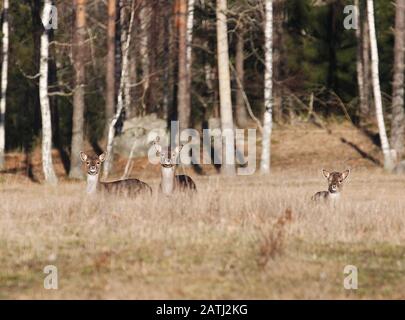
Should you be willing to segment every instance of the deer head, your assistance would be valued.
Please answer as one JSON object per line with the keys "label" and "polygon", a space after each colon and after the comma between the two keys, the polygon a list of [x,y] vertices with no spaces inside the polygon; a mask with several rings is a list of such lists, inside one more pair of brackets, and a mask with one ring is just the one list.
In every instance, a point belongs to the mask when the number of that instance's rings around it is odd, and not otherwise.
{"label": "deer head", "polygon": [[326,170],[322,170],[323,175],[328,181],[328,191],[331,193],[338,193],[342,190],[343,184],[343,183],[348,176],[350,172],[350,170],[346,170],[342,172],[329,172]]}
{"label": "deer head", "polygon": [[85,163],[87,170],[87,174],[90,175],[94,176],[99,174],[102,162],[104,162],[106,158],[106,152],[105,152],[98,156],[97,155],[93,155],[89,156],[85,153],[81,151],[80,154],[81,161]]}
{"label": "deer head", "polygon": [[172,168],[176,166],[177,162],[177,158],[179,155],[183,146],[184,145],[177,146],[174,151],[170,153],[169,151],[165,152],[162,151],[162,147],[159,142],[160,141],[160,137],[158,136],[153,142],[156,152],[156,156],[161,158],[160,159],[160,163],[162,167],[167,168]]}

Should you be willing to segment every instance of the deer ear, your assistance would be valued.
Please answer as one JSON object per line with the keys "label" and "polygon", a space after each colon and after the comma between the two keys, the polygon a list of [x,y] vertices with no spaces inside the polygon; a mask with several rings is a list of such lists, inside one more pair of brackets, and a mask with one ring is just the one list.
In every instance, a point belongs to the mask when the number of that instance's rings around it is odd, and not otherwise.
{"label": "deer ear", "polygon": [[329,178],[330,174],[328,171],[323,169],[322,172],[323,176],[327,179]]}
{"label": "deer ear", "polygon": [[179,154],[181,150],[181,147],[183,146],[177,146],[172,153],[171,156],[172,159],[176,158]]}
{"label": "deer ear", "polygon": [[88,157],[87,156],[82,150],[80,153],[80,160],[81,158],[82,162],[85,162],[86,161]]}
{"label": "deer ear", "polygon": [[156,152],[156,156],[159,157],[161,154],[162,147],[161,146],[159,143],[159,138],[158,136],[154,142],[153,140],[153,144],[155,148]]}
{"label": "deer ear", "polygon": [[108,153],[104,152],[100,155],[99,154],[99,158],[100,162],[104,162],[107,156],[107,154]]}
{"label": "deer ear", "polygon": [[181,151],[183,147],[183,144],[180,145],[176,147],[174,152],[177,154],[179,154]]}
{"label": "deer ear", "polygon": [[348,176],[350,174],[350,170],[348,169],[346,170],[342,173],[342,179],[345,180]]}

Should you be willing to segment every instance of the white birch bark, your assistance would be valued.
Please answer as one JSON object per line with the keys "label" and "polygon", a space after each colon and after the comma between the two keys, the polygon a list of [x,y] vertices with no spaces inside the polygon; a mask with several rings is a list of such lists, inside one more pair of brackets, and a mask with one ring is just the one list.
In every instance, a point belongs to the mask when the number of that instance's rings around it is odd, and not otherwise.
{"label": "white birch bark", "polygon": [[273,85],[272,78],[273,64],[272,49],[273,17],[273,0],[266,0],[265,5],[265,65],[264,88],[264,101],[265,109],[263,123],[262,146],[262,150],[260,168],[261,173],[265,174],[270,172],[271,146],[272,122],[272,93]]}
{"label": "white birch bark", "polygon": [[1,89],[0,112],[0,170],[5,169],[5,125],[6,103],[6,96],[8,81],[8,60],[9,38],[8,10],[9,8],[9,0],[3,0],[3,18],[2,31],[3,35],[2,42],[2,57],[3,57],[1,73]]}
{"label": "white birch bark", "polygon": [[115,126],[120,116],[124,106],[123,98],[125,85],[124,84],[127,78],[128,60],[128,56],[131,38],[131,33],[134,17],[134,8],[132,7],[130,20],[129,24],[129,28],[123,52],[119,92],[118,92],[116,113],[110,123],[108,132],[107,145],[107,157],[104,163],[103,179],[107,178],[111,169],[111,164],[113,156],[113,146],[115,131]]}
{"label": "white birch bark", "polygon": [[[134,69],[135,63],[135,56],[128,51],[128,69],[130,70],[125,70],[124,75],[125,73],[125,78],[123,82],[124,87],[123,90],[123,96],[124,108],[126,112],[127,117],[129,118],[132,116],[131,111],[132,100],[131,79],[130,73],[136,73],[136,69]],[[125,21],[127,16],[125,10],[121,2],[121,12],[120,16],[121,32],[121,49],[124,53],[127,37],[128,37],[127,30],[125,30]],[[127,50],[130,51],[130,48]]]}
{"label": "white birch bark", "polygon": [[219,87],[220,101],[221,123],[223,138],[223,153],[221,171],[227,175],[235,175],[235,145],[232,106],[231,96],[230,75],[227,27],[227,19],[226,15],[227,9],[227,0],[217,0],[217,6],[216,10],[217,20],[217,51]]}
{"label": "white birch bark", "polygon": [[[39,89],[39,94],[41,110],[42,124],[42,163],[45,181],[50,184],[57,184],[57,178],[53,168],[52,155],[52,131],[50,107],[48,92],[48,68],[49,46],[49,41],[48,30],[45,29],[41,36],[40,49],[40,66]],[[51,5],[51,0],[45,0],[42,15],[42,21],[50,21]]]}
{"label": "white birch bark", "polygon": [[187,34],[186,38],[187,46],[186,56],[187,62],[187,68],[189,76],[190,82],[191,80],[191,70],[192,50],[193,26],[194,24],[194,16],[195,0],[188,0],[188,7],[187,12],[188,10],[187,17]]}
{"label": "white birch bark", "polygon": [[379,63],[377,43],[376,32],[375,28],[374,11],[373,0],[367,0],[367,12],[368,16],[369,28],[371,51],[371,58],[372,80],[374,98],[376,114],[382,150],[384,157],[384,168],[389,171],[393,170],[394,162],[393,164],[392,154],[387,136],[384,120],[382,100],[379,77]]}

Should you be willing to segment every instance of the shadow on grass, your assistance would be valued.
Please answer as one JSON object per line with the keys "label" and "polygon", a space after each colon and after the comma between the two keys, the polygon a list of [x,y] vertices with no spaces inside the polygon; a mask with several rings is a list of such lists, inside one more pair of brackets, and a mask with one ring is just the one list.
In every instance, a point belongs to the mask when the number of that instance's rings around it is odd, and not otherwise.
{"label": "shadow on grass", "polygon": [[349,146],[355,150],[357,152],[364,158],[370,161],[376,165],[381,166],[383,166],[382,165],[379,160],[375,158],[363,150],[355,144],[349,141],[342,137],[341,136],[340,141],[343,143]]}

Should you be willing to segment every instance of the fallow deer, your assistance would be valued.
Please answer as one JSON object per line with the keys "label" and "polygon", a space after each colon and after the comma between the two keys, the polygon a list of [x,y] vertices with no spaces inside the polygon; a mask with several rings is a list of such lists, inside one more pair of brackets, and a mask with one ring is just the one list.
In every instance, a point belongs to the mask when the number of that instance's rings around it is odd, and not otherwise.
{"label": "fallow deer", "polygon": [[159,143],[160,138],[158,136],[153,142],[156,152],[156,156],[160,157],[161,173],[161,181],[159,189],[164,195],[169,195],[176,191],[196,191],[196,185],[192,179],[192,178],[186,175],[177,175],[175,174],[177,163],[177,159],[180,153],[183,146],[177,146],[174,151],[170,155],[169,151],[165,152],[162,152],[162,147]]}
{"label": "fallow deer", "polygon": [[348,176],[351,170],[346,170],[342,172],[329,172],[325,170],[322,170],[323,175],[328,181],[328,191],[321,191],[316,193],[312,198],[312,200],[317,201],[323,200],[324,201],[335,201],[340,198],[343,186],[343,183]]}
{"label": "fallow deer", "polygon": [[137,179],[128,179],[120,180],[109,182],[99,182],[99,176],[101,165],[106,158],[106,153],[102,153],[100,156],[94,155],[90,156],[83,152],[80,152],[80,156],[81,160],[85,163],[87,171],[87,194],[94,194],[98,192],[104,192],[108,194],[116,194],[120,195],[133,196],[144,193],[152,193],[151,187],[147,184]]}

